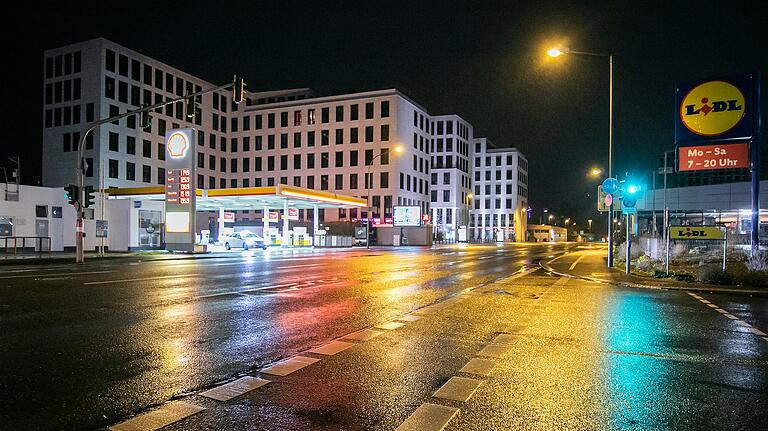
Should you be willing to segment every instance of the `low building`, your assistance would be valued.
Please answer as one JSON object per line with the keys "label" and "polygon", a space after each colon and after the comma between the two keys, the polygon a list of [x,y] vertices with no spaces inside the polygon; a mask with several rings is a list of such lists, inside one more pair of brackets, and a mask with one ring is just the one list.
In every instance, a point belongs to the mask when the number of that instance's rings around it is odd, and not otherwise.
{"label": "low building", "polygon": [[527,230],[528,236],[528,240],[532,242],[568,242],[568,233],[566,228],[557,226],[547,225],[539,225],[535,224],[533,225],[528,225]]}

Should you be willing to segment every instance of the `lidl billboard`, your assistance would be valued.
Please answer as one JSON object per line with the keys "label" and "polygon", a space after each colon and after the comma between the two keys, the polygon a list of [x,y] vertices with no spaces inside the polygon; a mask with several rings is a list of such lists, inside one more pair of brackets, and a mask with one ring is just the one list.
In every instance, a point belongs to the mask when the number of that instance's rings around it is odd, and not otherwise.
{"label": "lidl billboard", "polygon": [[748,140],[753,137],[754,129],[754,82],[752,74],[732,77],[694,81],[679,85],[676,90],[677,112],[675,126],[675,141],[677,145],[705,142],[721,142],[735,140]]}

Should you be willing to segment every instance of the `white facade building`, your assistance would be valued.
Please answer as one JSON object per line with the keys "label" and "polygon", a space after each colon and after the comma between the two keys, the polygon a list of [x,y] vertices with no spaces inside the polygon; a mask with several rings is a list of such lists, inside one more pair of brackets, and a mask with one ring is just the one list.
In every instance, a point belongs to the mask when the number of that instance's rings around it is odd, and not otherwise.
{"label": "white facade building", "polygon": [[[99,127],[86,139],[85,160],[87,164],[86,183],[97,188],[158,186],[164,184],[164,137],[166,130],[193,126],[197,131],[197,187],[204,189],[252,187],[285,184],[367,198],[369,194],[374,219],[388,220],[395,205],[416,205],[428,214],[442,236],[453,239],[458,227],[470,225],[469,208],[472,180],[473,126],[457,115],[431,116],[425,109],[396,89],[316,97],[310,89],[246,93],[246,103],[233,104],[230,91],[216,91],[197,98],[196,116],[187,119],[184,101],[153,110],[151,128],[143,130],[139,118],[130,117]],[[149,104],[161,102],[219,85],[196,77],[102,38],[44,51],[43,164],[43,186],[62,187],[75,181],[78,138],[88,123]],[[367,218],[367,211],[340,210],[334,214],[320,214],[321,221]],[[237,212],[237,220],[260,220],[262,210],[242,210]],[[505,198],[524,208],[526,199],[508,192]],[[513,163],[503,169],[517,169],[518,151],[512,150]],[[506,216],[493,226],[510,225],[514,219]],[[495,190],[496,178],[487,183]],[[503,214],[512,214],[505,206]],[[392,151],[401,146],[402,152]]]}
{"label": "white facade building", "polygon": [[473,162],[474,188],[473,199],[474,203],[471,216],[470,238],[488,241],[525,241],[525,233],[527,224],[528,192],[528,161],[516,148],[495,148],[488,138],[475,138],[474,143]]}
{"label": "white facade building", "polygon": [[471,193],[471,157],[473,134],[473,126],[457,115],[432,116],[434,126],[431,150],[431,217],[436,237],[450,241],[458,240],[458,231],[461,226],[469,226],[469,197]]}

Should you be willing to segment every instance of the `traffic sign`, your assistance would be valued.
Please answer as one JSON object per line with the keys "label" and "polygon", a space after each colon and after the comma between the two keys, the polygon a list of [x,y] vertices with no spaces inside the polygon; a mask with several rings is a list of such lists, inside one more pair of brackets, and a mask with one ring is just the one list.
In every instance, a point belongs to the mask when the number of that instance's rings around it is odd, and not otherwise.
{"label": "traffic sign", "polygon": [[[601,185],[597,185],[597,208],[598,212],[609,212],[609,206],[613,203],[613,208],[616,212],[621,210],[621,200],[617,199],[620,197],[616,193],[608,194],[604,192]],[[610,196],[610,199],[607,198]]]}
{"label": "traffic sign", "polygon": [[618,180],[614,178],[608,178],[603,181],[602,185],[602,189],[605,193],[612,194],[619,190],[620,186],[620,184]]}

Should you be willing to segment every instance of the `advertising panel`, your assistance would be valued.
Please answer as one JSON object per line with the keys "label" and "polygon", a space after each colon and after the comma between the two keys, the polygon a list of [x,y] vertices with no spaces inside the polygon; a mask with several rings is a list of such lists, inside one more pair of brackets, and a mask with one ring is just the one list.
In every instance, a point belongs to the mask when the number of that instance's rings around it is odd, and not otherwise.
{"label": "advertising panel", "polygon": [[288,208],[288,212],[287,219],[290,220],[299,220],[299,210],[296,208]]}
{"label": "advertising panel", "polygon": [[421,206],[393,206],[393,226],[421,226]]}

